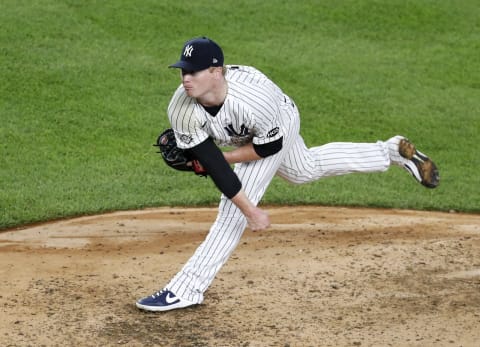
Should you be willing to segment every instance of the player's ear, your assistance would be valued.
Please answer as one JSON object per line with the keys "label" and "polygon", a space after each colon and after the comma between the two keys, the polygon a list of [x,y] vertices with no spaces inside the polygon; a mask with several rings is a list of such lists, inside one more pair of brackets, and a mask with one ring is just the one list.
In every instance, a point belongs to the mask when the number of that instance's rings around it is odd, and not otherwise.
{"label": "player's ear", "polygon": [[214,74],[216,78],[218,78],[222,76],[223,76],[223,67],[211,67],[209,68],[210,72]]}

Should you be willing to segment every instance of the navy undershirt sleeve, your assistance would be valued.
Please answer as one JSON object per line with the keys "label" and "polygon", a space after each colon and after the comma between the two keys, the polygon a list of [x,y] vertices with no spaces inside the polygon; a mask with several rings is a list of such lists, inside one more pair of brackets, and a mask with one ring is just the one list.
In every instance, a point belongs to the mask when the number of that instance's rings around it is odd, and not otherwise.
{"label": "navy undershirt sleeve", "polygon": [[275,154],[281,150],[283,145],[283,137],[280,138],[274,141],[264,144],[259,145],[253,144],[254,149],[257,154],[261,157],[264,158],[272,155]]}
{"label": "navy undershirt sleeve", "polygon": [[208,139],[196,146],[187,150],[201,163],[211,177],[218,189],[229,199],[235,196],[242,188],[242,184],[233,170],[225,159],[223,153],[215,144],[211,138]]}

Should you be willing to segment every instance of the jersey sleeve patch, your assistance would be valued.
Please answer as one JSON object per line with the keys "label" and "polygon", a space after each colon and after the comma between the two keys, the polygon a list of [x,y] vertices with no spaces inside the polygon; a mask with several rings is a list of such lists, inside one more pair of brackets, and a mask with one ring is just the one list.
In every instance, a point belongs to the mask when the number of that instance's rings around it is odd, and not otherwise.
{"label": "jersey sleeve patch", "polygon": [[271,138],[276,136],[279,132],[280,131],[279,127],[276,127],[267,132],[267,138]]}

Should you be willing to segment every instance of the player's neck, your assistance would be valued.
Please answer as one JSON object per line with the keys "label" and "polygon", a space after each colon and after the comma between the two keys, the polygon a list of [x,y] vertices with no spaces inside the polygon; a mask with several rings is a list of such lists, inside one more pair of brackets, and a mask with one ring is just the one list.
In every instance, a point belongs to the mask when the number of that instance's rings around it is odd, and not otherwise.
{"label": "player's neck", "polygon": [[227,95],[228,89],[228,85],[226,79],[221,79],[218,84],[216,84],[212,90],[197,99],[200,104],[207,107],[218,106],[223,104]]}

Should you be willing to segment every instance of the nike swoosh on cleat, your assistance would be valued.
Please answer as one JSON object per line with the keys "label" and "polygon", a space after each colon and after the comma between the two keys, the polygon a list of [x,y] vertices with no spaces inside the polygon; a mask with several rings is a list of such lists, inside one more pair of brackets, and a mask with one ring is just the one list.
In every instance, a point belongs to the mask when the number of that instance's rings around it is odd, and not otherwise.
{"label": "nike swoosh on cleat", "polygon": [[176,296],[171,293],[167,293],[166,297],[165,298],[166,303],[168,304],[172,304],[177,302],[180,301]]}

